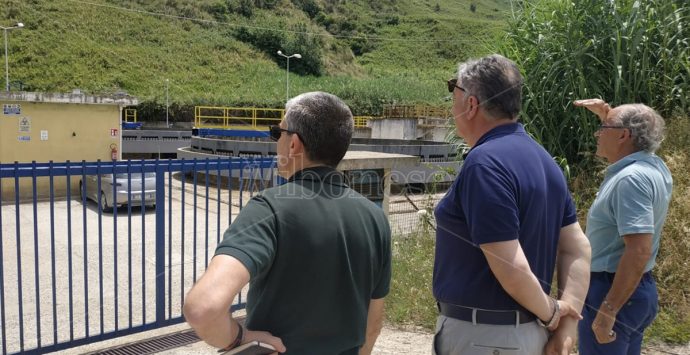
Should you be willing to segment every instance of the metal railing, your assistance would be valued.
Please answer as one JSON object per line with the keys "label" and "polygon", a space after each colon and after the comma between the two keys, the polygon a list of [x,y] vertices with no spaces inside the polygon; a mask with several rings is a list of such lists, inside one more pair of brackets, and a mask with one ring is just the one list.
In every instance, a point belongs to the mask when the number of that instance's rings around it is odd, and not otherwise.
{"label": "metal railing", "polygon": [[380,118],[425,118],[429,117],[438,118],[448,118],[451,114],[449,108],[436,107],[423,105],[388,105],[384,107],[383,116]]}
{"label": "metal railing", "polygon": [[195,115],[194,126],[197,128],[214,128],[244,130],[268,130],[268,125],[277,125],[282,119],[284,115],[284,109],[257,108],[253,107],[228,107],[206,106],[195,106]]}
{"label": "metal railing", "polygon": [[[284,116],[284,109],[272,109],[266,108],[244,107],[200,106],[195,106],[195,112],[194,127],[199,128],[212,128],[230,130],[250,130],[267,131],[269,125],[276,125],[281,121]],[[370,116],[354,116],[354,126],[358,128],[367,127],[370,120],[375,119],[398,118],[438,118],[445,119],[451,116],[448,108],[437,107],[421,105],[389,105],[384,107],[384,111],[383,116],[378,117]]]}
{"label": "metal railing", "polygon": [[[169,160],[102,162],[27,163],[0,164],[0,193],[3,203],[0,207],[0,350],[2,354],[50,352],[183,322],[181,309],[186,292],[205,269],[224,230],[255,192],[276,183],[273,159],[218,158],[213,160]],[[232,305],[235,309],[244,307],[245,289]],[[151,184],[141,182],[147,175],[151,177]],[[127,207],[116,207],[125,202]]]}
{"label": "metal railing", "polygon": [[127,122],[137,122],[137,110],[135,109],[125,109],[124,112],[124,121]]}
{"label": "metal railing", "polygon": [[369,120],[373,119],[375,117],[369,116],[354,116],[354,127],[359,128],[367,127],[368,125]]}

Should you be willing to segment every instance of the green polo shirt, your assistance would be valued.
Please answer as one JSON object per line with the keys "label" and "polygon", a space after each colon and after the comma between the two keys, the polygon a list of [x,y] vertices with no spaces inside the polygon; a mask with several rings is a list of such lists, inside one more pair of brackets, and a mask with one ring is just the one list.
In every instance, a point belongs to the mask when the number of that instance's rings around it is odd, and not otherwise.
{"label": "green polo shirt", "polygon": [[247,329],[267,331],[282,339],[287,348],[287,354],[356,354],[364,342],[369,301],[386,296],[389,290],[391,267],[390,227],[382,209],[347,186],[341,173],[325,166],[298,171],[286,184],[265,190],[250,200],[225,233],[215,253],[233,256],[243,263],[249,271],[251,279],[247,302]]}

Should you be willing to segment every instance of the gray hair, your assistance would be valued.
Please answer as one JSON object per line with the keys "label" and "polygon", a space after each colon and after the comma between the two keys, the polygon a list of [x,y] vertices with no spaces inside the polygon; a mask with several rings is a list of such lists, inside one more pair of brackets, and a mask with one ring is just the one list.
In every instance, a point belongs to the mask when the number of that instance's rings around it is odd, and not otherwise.
{"label": "gray hair", "polygon": [[496,119],[506,118],[515,119],[518,115],[521,108],[521,93],[523,78],[514,62],[498,54],[485,57],[461,63],[458,70],[458,80],[467,93],[476,97],[480,105],[491,118]]}
{"label": "gray hair", "polygon": [[287,129],[298,133],[304,144],[307,158],[313,161],[333,167],[337,166],[344,156],[350,144],[354,128],[353,116],[348,106],[337,96],[323,92],[308,92],[293,98],[286,103],[285,120]]}
{"label": "gray hair", "polygon": [[643,104],[626,104],[618,107],[621,111],[615,119],[623,126],[630,129],[634,147],[639,151],[645,151],[653,154],[659,147],[664,138],[665,128],[665,123],[663,118],[653,109]]}

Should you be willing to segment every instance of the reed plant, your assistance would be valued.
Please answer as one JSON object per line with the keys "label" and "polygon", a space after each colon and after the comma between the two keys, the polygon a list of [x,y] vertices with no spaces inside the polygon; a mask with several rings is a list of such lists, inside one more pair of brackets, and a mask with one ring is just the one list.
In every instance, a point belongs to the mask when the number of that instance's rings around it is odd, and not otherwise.
{"label": "reed plant", "polygon": [[690,8],[683,1],[653,0],[638,1],[628,0],[605,1],[597,0],[537,0],[521,2],[513,13],[506,38],[498,43],[497,51],[516,61],[525,77],[522,119],[530,133],[553,155],[566,160],[569,165],[590,162],[594,143],[593,134],[599,122],[588,111],[571,106],[574,99],[599,97],[614,105],[636,102],[647,104],[667,116],[673,113],[688,114],[690,107],[687,94],[690,88]]}

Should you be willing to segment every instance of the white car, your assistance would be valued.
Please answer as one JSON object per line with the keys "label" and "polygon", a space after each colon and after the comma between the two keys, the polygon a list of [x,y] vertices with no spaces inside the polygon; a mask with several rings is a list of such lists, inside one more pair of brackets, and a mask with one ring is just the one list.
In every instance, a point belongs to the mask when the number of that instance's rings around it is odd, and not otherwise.
{"label": "white car", "polygon": [[[85,183],[86,197],[98,203],[99,194],[101,197],[102,210],[105,212],[112,212],[113,208],[127,205],[136,206],[146,205],[155,208],[156,193],[155,186],[156,182],[155,173],[144,173],[142,179],[142,173],[131,173],[131,179],[128,179],[128,174],[115,174],[115,180],[112,174],[100,174],[101,184],[99,191],[98,180],[99,175],[87,175],[85,182],[80,180],[79,185],[80,197],[83,201],[84,185]],[[117,195],[115,200],[113,185],[115,185],[115,192]],[[143,192],[141,186],[144,185]]]}

